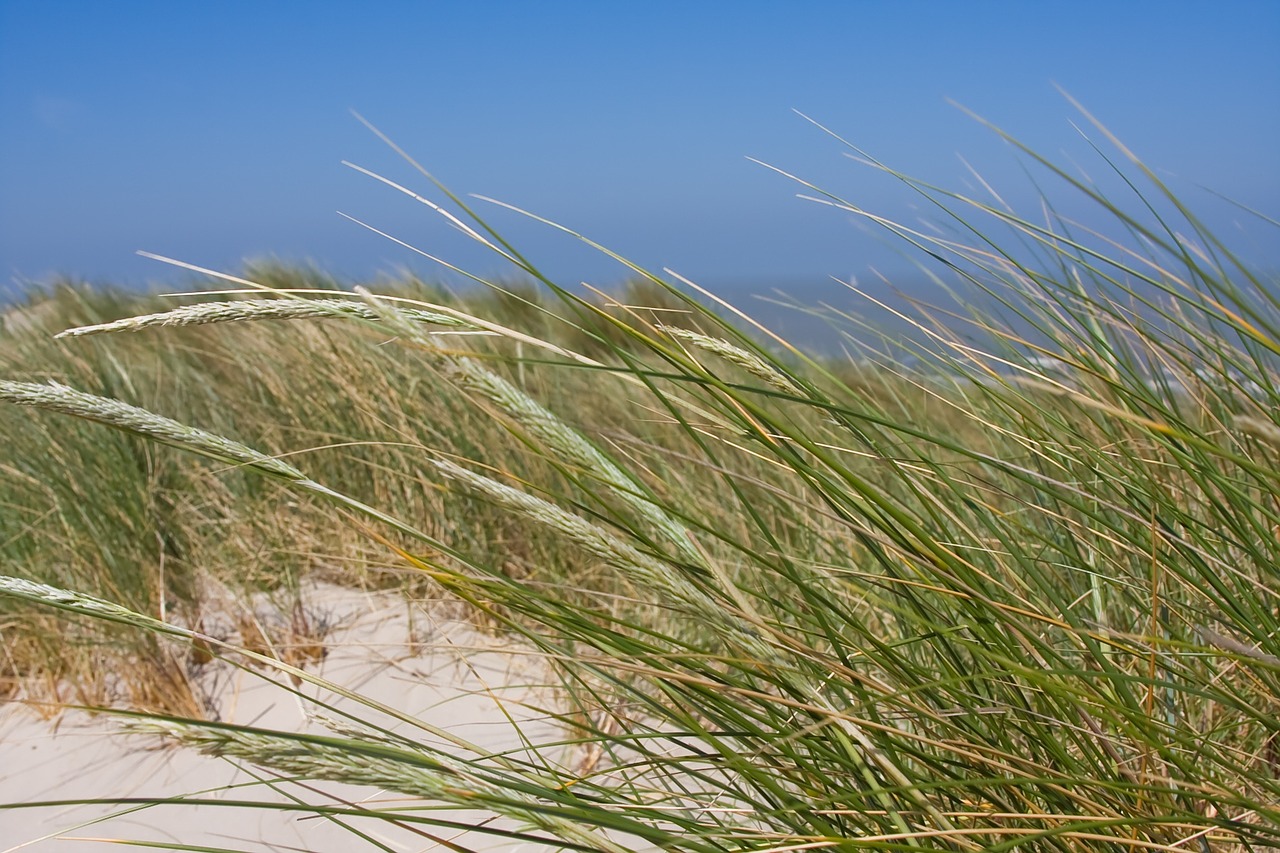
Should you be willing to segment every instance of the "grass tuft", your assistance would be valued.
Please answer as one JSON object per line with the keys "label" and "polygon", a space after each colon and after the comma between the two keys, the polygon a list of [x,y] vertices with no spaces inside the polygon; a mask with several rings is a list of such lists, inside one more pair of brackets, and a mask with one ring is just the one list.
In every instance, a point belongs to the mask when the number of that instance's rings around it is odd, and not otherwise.
{"label": "grass tuft", "polygon": [[[566,743],[530,743],[525,757],[443,754],[389,732],[298,735],[159,716],[133,726],[288,776],[383,787],[425,800],[483,808],[529,827],[515,835],[580,850],[1241,850],[1280,846],[1280,382],[1280,305],[1265,283],[1138,162],[1108,163],[1133,191],[1134,211],[1026,148],[1020,150],[1119,225],[1130,241],[1104,238],[1060,217],[1047,200],[1037,220],[890,172],[952,222],[952,233],[927,233],[872,215],[835,193],[804,183],[816,201],[868,218],[986,296],[983,312],[949,327],[923,308],[897,358],[845,364],[816,359],[712,310],[695,285],[623,262],[654,302],[591,300],[549,281],[458,196],[430,206],[541,285],[543,295],[490,282],[499,297],[452,309],[437,294],[295,289],[278,299],[233,301],[91,321],[70,336],[168,326],[187,343],[158,351],[187,382],[201,375],[182,348],[218,353],[208,371],[248,374],[270,359],[295,358],[288,369],[218,399],[254,418],[218,422],[217,407],[183,403],[172,418],[109,396],[146,397],[111,346],[90,340],[100,364],[92,393],[58,383],[0,380],[0,398],[89,420],[235,467],[223,479],[264,475],[307,500],[306,518],[354,521],[342,537],[396,554],[401,571],[470,605],[495,627],[520,635],[558,666]],[[191,640],[155,605],[64,591],[71,586],[7,578],[0,594]],[[29,493],[51,492],[50,517],[71,523],[52,470],[8,461],[3,469]],[[244,320],[313,319],[348,321],[299,327],[255,351],[235,335]],[[67,372],[88,358],[59,348],[58,371],[29,360],[17,372]],[[236,479],[230,495],[269,515],[281,511]],[[365,814],[388,823],[433,819],[426,809]],[[40,431],[58,449],[68,440],[51,424]],[[30,518],[15,540],[33,539],[42,522]],[[430,324],[486,334],[441,337]],[[306,448],[308,465],[281,458]]]}

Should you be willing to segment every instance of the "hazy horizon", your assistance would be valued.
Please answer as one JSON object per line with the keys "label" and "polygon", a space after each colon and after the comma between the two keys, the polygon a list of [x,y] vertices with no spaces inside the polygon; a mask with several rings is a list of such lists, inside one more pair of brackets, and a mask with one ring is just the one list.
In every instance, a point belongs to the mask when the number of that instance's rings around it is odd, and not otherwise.
{"label": "hazy horizon", "polygon": [[[501,277],[506,269],[414,200],[340,164],[349,159],[442,203],[443,196],[350,115],[357,109],[457,193],[493,196],[569,226],[655,271],[668,266],[705,285],[744,292],[770,284],[822,288],[833,279],[915,286],[913,264],[854,217],[794,197],[805,189],[746,158],[754,157],[813,181],[873,211],[914,225],[937,217],[893,179],[852,161],[843,145],[792,111],[800,110],[893,167],[956,190],[985,194],[985,181],[1015,208],[1035,214],[1040,192],[1091,227],[1091,212],[1024,174],[1028,161],[946,100],[964,104],[1034,147],[1123,193],[1090,145],[1101,137],[1054,87],[1061,85],[1139,154],[1251,263],[1280,269],[1280,249],[1270,227],[1201,190],[1203,186],[1274,217],[1280,196],[1275,140],[1280,137],[1280,3],[1076,3],[1065,9],[1015,3],[773,4],[651,4],[640,10],[605,4],[383,4],[356,11],[341,4],[269,5],[231,2],[210,8],[149,2],[0,2],[0,292],[64,276],[137,288],[179,286],[190,275],[135,255],[141,249],[235,274],[251,259],[275,258],[358,280],[408,267],[430,279],[442,274],[415,253],[336,214],[338,210],[471,271]],[[557,281],[611,287],[628,277],[626,269],[544,226],[477,200],[475,205]]]}

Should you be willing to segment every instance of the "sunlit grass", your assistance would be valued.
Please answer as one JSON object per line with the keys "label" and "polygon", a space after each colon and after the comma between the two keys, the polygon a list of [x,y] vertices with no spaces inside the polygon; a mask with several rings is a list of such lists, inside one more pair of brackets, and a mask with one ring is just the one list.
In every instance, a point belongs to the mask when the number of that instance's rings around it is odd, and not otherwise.
{"label": "sunlit grass", "polygon": [[[70,342],[58,344],[58,371],[26,360],[21,373],[97,380],[89,393],[25,376],[0,382],[0,398],[123,429],[119,453],[151,454],[141,435],[233,467],[221,514],[243,500],[265,515],[276,499],[249,486],[261,474],[306,498],[308,518],[343,517],[364,555],[377,548],[553,660],[563,684],[564,726],[591,761],[563,763],[558,742],[535,760],[440,752],[386,731],[345,728],[331,737],[282,733],[166,716],[132,726],[290,776],[372,785],[517,819],[536,837],[584,850],[1014,849],[1185,850],[1250,849],[1280,845],[1280,575],[1278,308],[1267,286],[1134,159],[1114,168],[1148,182],[1129,207],[1023,149],[1122,225],[1131,242],[1102,239],[1060,219],[1048,203],[1036,219],[897,176],[954,219],[955,232],[941,237],[878,218],[837,195],[809,185],[813,199],[874,220],[994,299],[981,344],[922,317],[915,361],[855,368],[817,360],[711,310],[690,283],[624,263],[665,311],[586,300],[548,280],[460,199],[437,187],[458,212],[445,214],[556,296],[555,310],[521,294],[484,306],[448,307],[438,295],[317,292],[270,281],[265,293],[133,320],[86,319],[227,353],[235,372],[284,358],[288,374],[266,373],[253,401],[229,399],[223,385],[174,403],[140,387],[111,341],[97,342],[96,378]],[[155,634],[218,645],[156,612],[157,579],[135,593],[105,585],[87,558],[78,572],[42,585],[11,578],[0,592]],[[84,483],[95,465],[90,425],[76,454],[18,472],[22,483]],[[148,370],[148,387],[184,388],[198,368],[175,343]],[[54,450],[81,436],[62,421],[32,418]],[[363,818],[431,822],[431,812],[386,812]],[[121,561],[138,558],[123,535]]]}

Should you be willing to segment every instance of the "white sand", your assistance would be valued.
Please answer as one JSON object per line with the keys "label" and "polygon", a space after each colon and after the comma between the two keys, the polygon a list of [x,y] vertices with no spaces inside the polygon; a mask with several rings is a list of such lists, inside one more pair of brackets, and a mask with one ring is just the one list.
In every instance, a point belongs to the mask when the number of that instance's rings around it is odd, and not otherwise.
{"label": "white sand", "polygon": [[[308,670],[493,751],[520,747],[520,735],[508,717],[519,720],[522,733],[535,743],[558,740],[561,732],[534,706],[550,692],[530,686],[546,682],[545,670],[533,655],[512,653],[510,641],[484,637],[465,624],[433,622],[423,611],[414,612],[412,625],[420,644],[410,645],[410,610],[397,598],[322,586],[306,598],[312,606],[328,612],[338,625],[326,638],[327,658]],[[229,762],[168,746],[153,738],[114,734],[112,720],[71,711],[54,725],[14,702],[0,708],[0,804],[98,797],[165,797],[208,790],[207,799],[287,801]],[[88,838],[126,839],[222,847],[247,851],[328,851],[373,850],[375,846],[328,820],[297,812],[175,803],[132,811],[120,806],[74,806],[0,810],[0,851],[75,853],[113,848]],[[216,683],[220,717],[225,721],[296,730],[326,731],[306,721],[297,698],[264,679],[213,663],[200,678],[205,686]],[[391,802],[403,806],[426,806],[391,793],[321,782],[313,784],[323,795],[290,785],[289,792],[320,804],[333,794],[355,802]],[[433,840],[373,820],[354,824],[397,850],[446,850]],[[475,832],[421,828],[476,850],[538,851],[551,849]],[[487,816],[455,810],[448,817],[471,825]],[[421,740],[431,737],[399,723],[387,726]],[[352,701],[337,698],[333,704],[352,709]],[[307,685],[303,691],[314,696],[321,692]],[[225,790],[240,783],[252,787]],[[515,828],[511,822],[489,824]]]}

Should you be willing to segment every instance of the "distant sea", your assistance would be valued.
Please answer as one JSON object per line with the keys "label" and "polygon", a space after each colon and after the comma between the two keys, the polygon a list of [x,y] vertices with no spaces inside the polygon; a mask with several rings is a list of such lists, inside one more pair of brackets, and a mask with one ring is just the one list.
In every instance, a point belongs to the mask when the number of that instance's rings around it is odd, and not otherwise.
{"label": "distant sea", "polygon": [[943,317],[943,312],[967,316],[981,301],[974,295],[966,303],[931,282],[909,278],[898,279],[891,286],[882,282],[857,283],[863,294],[831,278],[824,282],[816,278],[811,280],[774,284],[757,282],[725,284],[708,288],[797,348],[812,354],[860,358],[862,348],[884,351],[885,339],[921,343],[928,337],[914,322],[922,320],[921,311],[927,311],[963,337],[976,340],[962,321]]}

